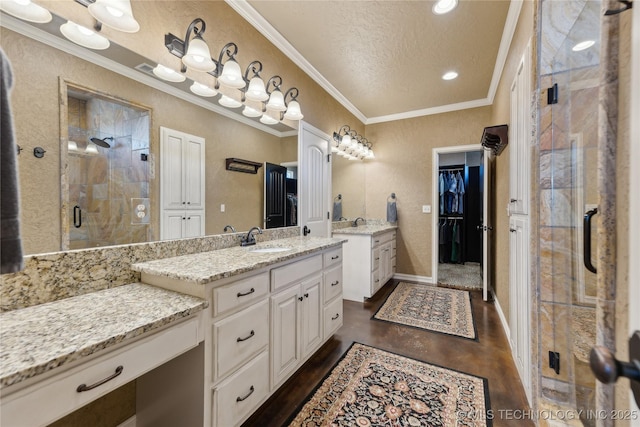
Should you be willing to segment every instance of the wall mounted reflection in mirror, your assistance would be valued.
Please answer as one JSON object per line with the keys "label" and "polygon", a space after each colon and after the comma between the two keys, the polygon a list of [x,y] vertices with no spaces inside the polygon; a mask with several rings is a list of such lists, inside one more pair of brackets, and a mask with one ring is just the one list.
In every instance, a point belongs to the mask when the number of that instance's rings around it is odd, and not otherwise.
{"label": "wall mounted reflection in mirror", "polygon": [[[205,234],[221,234],[226,224],[241,232],[263,222],[263,174],[239,174],[225,170],[225,159],[231,157],[278,164],[297,161],[297,132],[283,123],[268,127],[234,112],[190,93],[188,84],[184,90],[180,85],[163,82],[152,76],[153,63],[148,62],[146,67],[134,68],[145,62],[144,58],[113,43],[104,52],[120,59],[115,61],[76,46],[42,30],[39,23],[37,28],[23,23],[27,30],[16,28],[18,20],[3,14],[0,31],[4,49],[13,67],[15,83],[11,98],[18,143],[25,149],[19,159],[23,240],[25,255],[63,250],[66,235],[80,238],[84,242],[69,243],[68,248],[112,244],[101,232],[92,237],[77,236],[73,221],[72,189],[80,199],[87,196],[87,190],[72,187],[71,174],[64,183],[60,172],[68,156],[70,140],[79,151],[92,138],[114,137],[106,140],[114,148],[94,147],[100,155],[117,157],[111,163],[123,161],[116,149],[126,145],[119,138],[130,138],[124,131],[103,123],[87,123],[87,137],[69,138],[69,129],[67,97],[81,99],[88,94],[96,94],[121,106],[135,106],[131,111],[123,109],[120,114],[135,116],[145,109],[148,113],[149,134],[147,147],[131,134],[130,161],[138,164],[145,163],[144,167],[115,171],[99,165],[100,173],[137,175],[126,181],[114,181],[108,185],[130,187],[120,190],[130,200],[117,202],[109,208],[110,216],[115,210],[120,222],[109,216],[115,234],[127,234],[133,241],[158,239],[159,185],[159,128],[163,126],[203,137],[206,142],[206,209]],[[136,205],[148,205],[148,224],[133,233],[124,229],[132,226],[131,199],[140,199]],[[42,160],[23,154],[40,145],[48,152]],[[91,183],[99,196],[104,197],[105,182]],[[117,119],[100,116],[86,116],[99,122]],[[93,199],[93,208],[104,207],[104,199]],[[140,161],[142,153],[147,155],[147,162]],[[230,118],[240,115],[244,122]],[[69,188],[69,195],[62,196],[65,188]],[[82,219],[88,221],[89,208]],[[79,162],[82,157],[78,155],[72,162]],[[100,163],[95,156],[92,162]]]}

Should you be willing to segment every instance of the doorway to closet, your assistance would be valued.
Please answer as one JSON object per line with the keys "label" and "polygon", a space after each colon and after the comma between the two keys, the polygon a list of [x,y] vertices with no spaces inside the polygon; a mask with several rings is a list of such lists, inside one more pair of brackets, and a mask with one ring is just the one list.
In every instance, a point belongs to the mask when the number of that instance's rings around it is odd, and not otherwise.
{"label": "doorway to closet", "polygon": [[442,286],[468,290],[485,290],[486,275],[483,267],[489,265],[485,258],[485,234],[492,229],[485,218],[484,191],[487,186],[483,182],[486,177],[484,161],[485,152],[480,145],[439,148],[434,149],[433,172],[434,187],[433,230],[434,241],[432,262],[434,267],[432,275],[434,284]]}

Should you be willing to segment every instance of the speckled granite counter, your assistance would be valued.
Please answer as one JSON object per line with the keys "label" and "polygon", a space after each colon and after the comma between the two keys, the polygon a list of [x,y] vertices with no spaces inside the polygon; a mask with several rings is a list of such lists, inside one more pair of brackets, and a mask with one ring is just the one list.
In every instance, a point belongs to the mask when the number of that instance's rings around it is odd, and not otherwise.
{"label": "speckled granite counter", "polygon": [[333,230],[333,234],[347,234],[370,235],[375,235],[383,233],[389,231],[397,229],[397,225],[385,224],[368,224],[360,225],[356,227],[346,227]]}
{"label": "speckled granite counter", "polygon": [[[341,245],[345,240],[338,238],[331,238],[305,237],[299,236],[297,237],[274,240],[247,247],[236,247],[139,263],[131,265],[133,270],[148,274],[162,276],[198,284],[203,284],[223,278],[237,275],[332,247]],[[290,248],[281,252],[255,253],[255,249],[272,248]]]}
{"label": "speckled granite counter", "polygon": [[93,354],[99,351],[203,310],[209,304],[201,299],[142,284],[136,283],[4,313],[0,314],[0,389],[12,385],[60,366]]}

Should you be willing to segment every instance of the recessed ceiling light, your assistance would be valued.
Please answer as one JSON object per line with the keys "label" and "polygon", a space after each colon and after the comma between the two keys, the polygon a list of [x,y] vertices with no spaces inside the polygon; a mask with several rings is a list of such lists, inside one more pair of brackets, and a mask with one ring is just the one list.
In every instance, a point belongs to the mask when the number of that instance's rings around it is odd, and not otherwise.
{"label": "recessed ceiling light", "polygon": [[452,80],[458,77],[458,73],[454,71],[451,71],[446,73],[442,76],[443,81],[444,80]]}
{"label": "recessed ceiling light", "polygon": [[587,49],[591,47],[595,44],[595,41],[591,40],[585,40],[573,46],[572,50],[575,52],[582,51]]}
{"label": "recessed ceiling light", "polygon": [[440,15],[445,14],[453,10],[457,6],[458,2],[458,0],[440,0],[433,6],[432,10],[434,14]]}

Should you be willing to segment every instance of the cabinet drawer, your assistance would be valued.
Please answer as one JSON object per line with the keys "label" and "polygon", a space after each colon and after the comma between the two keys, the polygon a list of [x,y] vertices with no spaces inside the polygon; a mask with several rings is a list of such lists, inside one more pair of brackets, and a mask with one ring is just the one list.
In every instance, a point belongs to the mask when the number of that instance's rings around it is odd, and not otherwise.
{"label": "cabinet drawer", "polygon": [[331,269],[324,272],[324,303],[326,303],[332,299],[337,295],[342,294],[342,264],[336,266]]}
{"label": "cabinet drawer", "polygon": [[260,299],[266,297],[269,291],[269,272],[263,273],[250,277],[219,287],[213,289],[213,317],[232,311],[249,303]]}
{"label": "cabinet drawer", "polygon": [[212,418],[216,421],[215,425],[222,427],[230,427],[239,425],[264,399],[269,391],[269,372],[268,353],[266,350],[249,362],[237,372],[214,389],[213,393]]}
{"label": "cabinet drawer", "polygon": [[332,335],[342,326],[343,322],[343,302],[342,298],[338,298],[324,308],[324,338],[325,340]]}
{"label": "cabinet drawer", "polygon": [[243,363],[267,345],[269,341],[269,318],[268,299],[265,300],[218,322],[214,323],[213,328],[214,372],[214,381],[222,377]]}
{"label": "cabinet drawer", "polygon": [[380,252],[381,248],[380,247],[376,247],[376,248],[372,250],[372,271],[377,269],[379,268],[380,260]]}
{"label": "cabinet drawer", "polygon": [[277,268],[271,270],[272,291],[275,291],[295,282],[313,273],[322,269],[323,258],[321,253],[308,258]]}
{"label": "cabinet drawer", "polygon": [[323,254],[324,258],[324,267],[326,268],[336,264],[342,262],[342,247],[335,249],[327,252]]}
{"label": "cabinet drawer", "polygon": [[[64,372],[2,397],[0,413],[0,426],[38,426],[47,425],[59,418],[81,407],[198,345],[198,328],[201,318],[196,317],[181,323],[98,357]],[[121,374],[93,389],[81,392],[76,391],[80,384],[92,385],[115,374],[118,366],[122,366]]]}

